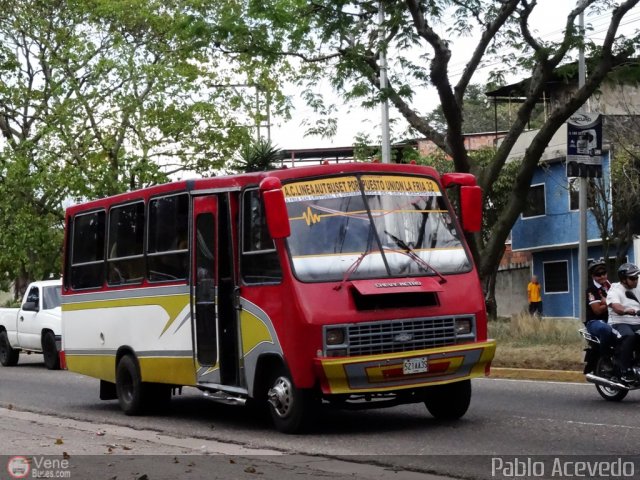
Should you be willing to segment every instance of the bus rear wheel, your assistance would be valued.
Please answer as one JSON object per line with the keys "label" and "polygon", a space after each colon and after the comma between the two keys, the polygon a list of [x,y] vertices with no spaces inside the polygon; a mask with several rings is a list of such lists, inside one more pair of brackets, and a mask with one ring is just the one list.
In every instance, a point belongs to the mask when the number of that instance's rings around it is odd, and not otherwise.
{"label": "bus rear wheel", "polygon": [[283,433],[295,433],[303,431],[310,427],[314,412],[317,406],[318,402],[316,397],[311,390],[296,388],[289,373],[282,367],[274,375],[267,392],[267,401],[268,407],[273,423],[277,430]]}
{"label": "bus rear wheel", "polygon": [[125,414],[130,416],[143,415],[151,411],[156,412],[164,412],[169,406],[172,394],[170,385],[155,383],[150,383],[142,382],[138,363],[132,355],[125,355],[120,360],[116,368],[116,392],[118,401],[121,408]]}
{"label": "bus rear wheel", "polygon": [[445,420],[456,420],[462,417],[467,411],[470,404],[471,396],[471,380],[464,380],[464,381],[430,387],[426,389],[424,402],[428,410],[436,419]]}
{"label": "bus rear wheel", "polygon": [[134,358],[130,355],[125,355],[120,360],[116,369],[116,389],[118,401],[121,408],[126,415],[138,415],[143,414],[147,403],[146,396],[146,390],[142,382],[138,365]]}

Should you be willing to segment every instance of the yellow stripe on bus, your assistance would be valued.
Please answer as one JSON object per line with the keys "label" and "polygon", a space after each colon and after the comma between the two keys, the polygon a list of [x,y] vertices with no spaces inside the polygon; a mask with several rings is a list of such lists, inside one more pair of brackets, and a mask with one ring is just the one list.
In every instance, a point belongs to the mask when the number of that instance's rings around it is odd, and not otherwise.
{"label": "yellow stripe on bus", "polygon": [[189,294],[177,294],[173,295],[152,296],[91,301],[72,303],[63,303],[62,308],[63,312],[100,309],[109,308],[118,308],[148,306],[158,306],[164,309],[167,313],[169,318],[162,331],[161,335],[174,323],[178,315],[189,303]]}
{"label": "yellow stripe on bus", "polygon": [[[140,366],[142,381],[182,385],[196,385],[196,380],[194,364],[192,357],[138,357]],[[75,372],[115,383],[115,355],[65,355],[68,369]]]}
{"label": "yellow stripe on bus", "polygon": [[246,310],[242,310],[240,317],[243,353],[243,355],[246,355],[259,344],[264,342],[274,344],[274,341],[266,324],[259,318],[257,316]]}

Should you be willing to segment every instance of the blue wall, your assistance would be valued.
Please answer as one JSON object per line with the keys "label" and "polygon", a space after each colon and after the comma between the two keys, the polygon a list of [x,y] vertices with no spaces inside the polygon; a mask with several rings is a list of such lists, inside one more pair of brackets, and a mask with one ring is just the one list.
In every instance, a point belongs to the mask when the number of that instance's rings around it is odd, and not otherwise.
{"label": "blue wall", "polygon": [[[545,164],[543,168],[538,167],[532,180],[531,185],[545,184],[545,193],[546,215],[526,218],[521,217],[515,224],[512,231],[512,246],[513,250],[526,249],[533,249],[570,244],[577,244],[579,240],[579,211],[570,209],[569,184],[563,161],[549,164]],[[601,235],[591,211],[587,211],[587,240],[601,239]],[[608,153],[603,162],[603,171],[605,171],[605,181],[608,181]]]}
{"label": "blue wall", "polygon": [[[534,175],[531,185],[545,184],[545,215],[527,218],[520,218],[515,224],[512,231],[512,250],[528,250],[532,252],[532,274],[537,275],[542,287],[543,312],[546,317],[579,317],[580,310],[578,250],[579,236],[579,212],[570,210],[570,197],[565,167],[564,163],[560,161],[539,166]],[[568,287],[567,292],[545,292],[544,263],[558,261],[567,261]],[[587,241],[597,241],[601,239],[601,235],[591,211],[587,211]],[[588,248],[587,258],[602,258],[602,250],[600,246],[592,246]],[[604,180],[608,183],[609,161],[609,152],[603,158],[603,168]],[[628,253],[629,260],[634,261],[632,248]],[[617,278],[609,278],[613,282]]]}
{"label": "blue wall", "polygon": [[[532,257],[533,267],[533,274],[537,275],[542,286],[543,314],[550,317],[571,317],[578,318],[580,313],[579,300],[580,302],[579,287],[579,273],[578,248],[562,248],[564,249],[545,250],[534,253]],[[545,292],[544,262],[566,261],[568,270],[569,292]],[[603,257],[602,248],[600,246],[588,248],[587,259],[599,259]],[[608,278],[612,282],[618,281],[614,274]],[[629,251],[629,261],[634,261],[632,251]]]}

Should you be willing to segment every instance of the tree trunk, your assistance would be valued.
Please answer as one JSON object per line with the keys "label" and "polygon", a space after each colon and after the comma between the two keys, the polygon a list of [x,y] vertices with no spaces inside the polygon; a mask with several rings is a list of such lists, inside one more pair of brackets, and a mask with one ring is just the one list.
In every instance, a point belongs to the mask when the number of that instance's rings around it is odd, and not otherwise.
{"label": "tree trunk", "polygon": [[495,296],[495,291],[497,276],[497,268],[485,278],[482,283],[484,287],[485,303],[487,314],[489,320],[497,320],[497,302]]}
{"label": "tree trunk", "polygon": [[29,275],[24,271],[26,270],[22,269],[20,275],[15,279],[14,288],[14,300],[19,301],[23,298],[30,281]]}

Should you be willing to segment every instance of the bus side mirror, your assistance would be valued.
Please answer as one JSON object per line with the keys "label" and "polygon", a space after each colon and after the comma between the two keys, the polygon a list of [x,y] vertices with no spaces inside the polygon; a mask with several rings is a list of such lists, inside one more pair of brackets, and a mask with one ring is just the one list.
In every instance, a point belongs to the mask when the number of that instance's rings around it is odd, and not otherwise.
{"label": "bus side mirror", "polygon": [[460,187],[460,200],[461,222],[463,230],[469,232],[480,232],[482,225],[482,189],[478,186],[463,186]]}
{"label": "bus side mirror", "polygon": [[441,181],[444,188],[446,188],[452,185],[469,186],[473,186],[477,185],[475,176],[473,174],[465,173],[452,172],[441,175]]}
{"label": "bus side mirror", "polygon": [[280,180],[274,177],[267,177],[260,182],[260,189],[264,205],[267,224],[270,236],[274,239],[280,239],[290,237],[290,228],[289,219],[284,196],[281,186]]}

